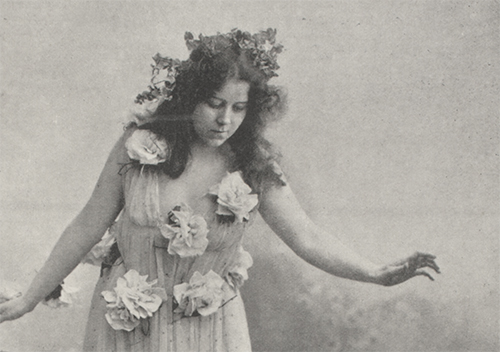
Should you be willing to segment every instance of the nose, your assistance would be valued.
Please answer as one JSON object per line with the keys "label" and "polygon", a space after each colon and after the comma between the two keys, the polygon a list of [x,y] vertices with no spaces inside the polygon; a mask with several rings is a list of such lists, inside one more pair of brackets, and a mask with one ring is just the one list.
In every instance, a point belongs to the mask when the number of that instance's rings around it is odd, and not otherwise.
{"label": "nose", "polygon": [[228,108],[224,108],[226,109],[221,109],[217,117],[217,123],[220,125],[227,125],[231,123],[231,119],[232,117],[231,110]]}

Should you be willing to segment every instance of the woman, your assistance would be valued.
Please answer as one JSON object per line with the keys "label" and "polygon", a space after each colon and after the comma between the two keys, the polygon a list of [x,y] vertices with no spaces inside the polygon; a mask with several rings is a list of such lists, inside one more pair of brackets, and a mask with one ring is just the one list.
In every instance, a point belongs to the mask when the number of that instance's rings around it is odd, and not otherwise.
{"label": "woman", "polygon": [[[236,30],[229,33],[196,39],[188,32],[185,38],[191,53],[189,59],[183,62],[158,55],[154,57],[152,87],[137,97],[140,110],[110,154],[89,202],[64,232],[47,261],[24,296],[0,305],[0,321],[15,319],[30,311],[60,283],[89,252],[95,256],[95,246],[109,228],[105,243],[116,241],[106,253],[92,303],[84,345],[85,351],[247,351],[251,349],[239,288],[247,277],[247,270],[252,264],[251,256],[241,247],[242,238],[258,211],[273,231],[287,243],[300,257],[319,268],[336,276],[384,285],[394,285],[420,275],[432,278],[423,268],[428,267],[439,272],[433,255],[418,253],[392,265],[376,265],[349,250],[333,235],[326,233],[313,224],[297,202],[277,163],[277,156],[262,135],[266,122],[282,113],[284,103],[280,90],[267,84],[278,68],[276,58],[282,47],[275,42],[275,31],[270,29],[253,35]],[[101,242],[97,247],[109,247]]]}

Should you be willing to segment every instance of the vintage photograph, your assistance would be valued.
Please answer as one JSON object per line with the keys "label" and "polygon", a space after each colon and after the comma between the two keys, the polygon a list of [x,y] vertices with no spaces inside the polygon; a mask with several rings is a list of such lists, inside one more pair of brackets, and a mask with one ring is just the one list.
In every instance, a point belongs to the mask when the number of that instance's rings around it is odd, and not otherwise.
{"label": "vintage photograph", "polygon": [[45,352],[324,351],[479,351],[499,351],[499,93],[500,5],[498,1],[213,1],[0,1],[1,26],[0,235],[0,352]]}

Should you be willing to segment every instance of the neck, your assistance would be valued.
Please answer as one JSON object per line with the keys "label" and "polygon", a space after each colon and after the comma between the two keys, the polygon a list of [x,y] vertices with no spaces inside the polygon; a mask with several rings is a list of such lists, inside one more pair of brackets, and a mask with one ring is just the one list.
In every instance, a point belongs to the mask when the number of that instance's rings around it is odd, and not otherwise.
{"label": "neck", "polygon": [[228,151],[229,145],[226,143],[218,147],[212,147],[198,142],[194,142],[191,146],[191,153],[193,157],[194,158],[199,157],[210,158],[217,157],[221,155],[226,153]]}

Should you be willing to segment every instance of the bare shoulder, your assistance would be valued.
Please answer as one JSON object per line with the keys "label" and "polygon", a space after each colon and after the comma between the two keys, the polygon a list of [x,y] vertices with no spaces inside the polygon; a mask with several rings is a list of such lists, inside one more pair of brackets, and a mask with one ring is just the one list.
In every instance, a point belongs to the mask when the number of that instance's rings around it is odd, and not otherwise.
{"label": "bare shoulder", "polygon": [[126,146],[125,146],[127,141],[137,128],[138,127],[129,127],[131,128],[126,128],[120,137],[115,144],[109,155],[107,163],[113,163],[117,165],[122,165],[131,161],[127,153]]}

